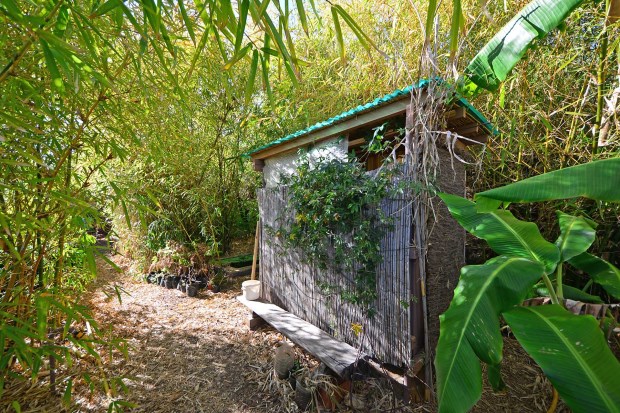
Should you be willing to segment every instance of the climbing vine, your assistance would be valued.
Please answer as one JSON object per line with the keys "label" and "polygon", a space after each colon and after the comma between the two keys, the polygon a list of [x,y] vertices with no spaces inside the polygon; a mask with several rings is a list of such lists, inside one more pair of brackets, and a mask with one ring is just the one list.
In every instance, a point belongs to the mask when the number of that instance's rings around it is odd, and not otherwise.
{"label": "climbing vine", "polygon": [[295,174],[286,178],[284,184],[288,185],[289,207],[295,211],[294,219],[277,230],[287,248],[294,248],[303,252],[307,262],[321,269],[332,269],[341,274],[354,274],[354,289],[339,292],[338,287],[324,282],[318,282],[322,291],[330,293],[338,292],[343,299],[361,306],[371,315],[376,294],[375,275],[377,266],[383,261],[380,242],[390,224],[390,218],[380,208],[381,200],[390,195],[395,189],[391,178],[395,173],[393,168],[385,168],[377,173],[367,173],[362,165],[355,160],[325,159],[313,160],[304,155],[300,160]]}

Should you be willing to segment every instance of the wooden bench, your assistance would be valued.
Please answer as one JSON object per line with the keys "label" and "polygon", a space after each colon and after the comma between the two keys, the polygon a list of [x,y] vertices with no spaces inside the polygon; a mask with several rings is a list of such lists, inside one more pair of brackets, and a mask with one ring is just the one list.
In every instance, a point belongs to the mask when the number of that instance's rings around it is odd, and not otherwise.
{"label": "wooden bench", "polygon": [[317,327],[273,304],[261,300],[252,301],[246,300],[242,295],[236,298],[259,317],[292,341],[316,357],[342,378],[349,379],[355,368],[365,366],[368,356],[346,343],[337,340]]}

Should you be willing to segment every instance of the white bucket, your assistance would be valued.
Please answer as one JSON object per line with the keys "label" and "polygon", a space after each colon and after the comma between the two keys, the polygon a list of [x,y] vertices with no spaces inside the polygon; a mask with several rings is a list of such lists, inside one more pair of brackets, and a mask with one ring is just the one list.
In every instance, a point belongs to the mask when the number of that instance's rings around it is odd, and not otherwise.
{"label": "white bucket", "polygon": [[250,280],[242,282],[242,289],[244,298],[251,301],[259,299],[260,287],[260,281],[256,280]]}

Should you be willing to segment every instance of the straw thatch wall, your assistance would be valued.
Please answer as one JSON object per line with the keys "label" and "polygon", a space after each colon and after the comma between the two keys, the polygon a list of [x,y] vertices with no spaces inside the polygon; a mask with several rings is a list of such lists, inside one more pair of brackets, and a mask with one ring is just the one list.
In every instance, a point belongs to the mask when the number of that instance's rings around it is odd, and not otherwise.
{"label": "straw thatch wall", "polygon": [[411,219],[411,202],[407,199],[385,199],[380,207],[393,218],[394,222],[383,238],[381,246],[385,259],[376,271],[378,298],[376,302],[377,315],[367,321],[365,337],[356,336],[352,328],[352,323],[364,323],[365,317],[357,306],[344,301],[337,293],[324,296],[316,284],[321,281],[349,291],[353,285],[353,274],[340,274],[333,269],[320,270],[306,263],[300,252],[285,249],[275,232],[281,225],[287,225],[295,214],[287,205],[287,189],[281,188],[262,188],[257,192],[261,219],[260,266],[262,297],[313,324],[335,337],[356,347],[361,346],[362,351],[383,361],[399,366],[408,366],[411,356],[410,311],[406,304],[410,295],[409,250]]}

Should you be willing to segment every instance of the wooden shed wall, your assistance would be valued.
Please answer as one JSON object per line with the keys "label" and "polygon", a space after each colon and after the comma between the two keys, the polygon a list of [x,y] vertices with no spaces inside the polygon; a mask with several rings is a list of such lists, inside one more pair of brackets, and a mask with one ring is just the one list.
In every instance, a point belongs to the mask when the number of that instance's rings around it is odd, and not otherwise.
{"label": "wooden shed wall", "polygon": [[[300,252],[286,249],[273,231],[293,219],[294,213],[287,205],[288,196],[286,187],[258,189],[258,201],[261,219],[260,263],[261,285],[261,297],[281,307],[320,328],[336,338],[346,342],[355,347],[359,347],[361,338],[354,335],[351,323],[363,323],[364,316],[358,307],[341,299],[338,294],[323,295],[317,286],[317,281],[324,281],[344,289],[351,289],[354,284],[352,274],[339,274],[332,270],[320,270],[306,263]],[[410,310],[404,303],[409,302],[411,282],[409,271],[409,250],[411,222],[411,200],[404,199],[385,199],[380,207],[394,219],[393,225],[383,238],[381,247],[384,255],[384,260],[377,270],[377,284],[378,298],[376,302],[377,314],[367,322],[366,333],[361,348],[365,353],[397,366],[408,367],[411,357],[411,329]]]}

